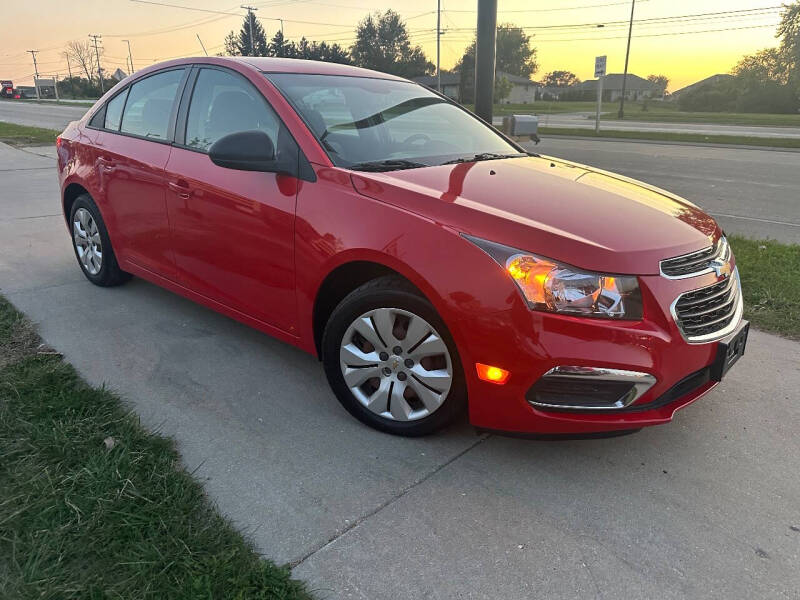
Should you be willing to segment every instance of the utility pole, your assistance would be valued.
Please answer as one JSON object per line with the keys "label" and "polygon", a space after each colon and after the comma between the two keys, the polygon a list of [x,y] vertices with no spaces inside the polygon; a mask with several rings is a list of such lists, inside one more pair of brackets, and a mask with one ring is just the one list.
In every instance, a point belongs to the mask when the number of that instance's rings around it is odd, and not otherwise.
{"label": "utility pole", "polygon": [[93,39],[96,52],[97,66],[98,75],[101,89],[101,94],[104,94],[104,85],[103,81],[101,65],[99,56],[98,41],[102,36],[90,34],[89,37]]}
{"label": "utility pole", "polygon": [[255,56],[254,43],[254,36],[253,11],[258,10],[255,7],[242,5],[240,8],[248,10],[248,14],[250,29],[250,46],[251,56]]}
{"label": "utility pole", "polygon": [[437,91],[441,94],[441,81],[440,58],[440,54],[441,16],[441,0],[437,0],[437,50],[436,54],[437,58],[436,68],[437,74]]}
{"label": "utility pole", "polygon": [[495,71],[497,0],[478,0],[476,53],[475,62],[475,114],[491,125],[492,121],[493,101],[493,94]]}
{"label": "utility pole", "polygon": [[120,40],[127,43],[128,51],[128,58],[129,56],[131,75],[134,71],[132,56],[130,42],[129,40]]}
{"label": "utility pole", "polygon": [[67,63],[69,79],[70,81],[70,93],[72,93],[73,97],[75,96],[74,91],[74,82],[72,78],[70,61],[69,58],[69,53],[65,54],[65,55]]}
{"label": "utility pole", "polygon": [[632,29],[634,14],[635,0],[631,0],[631,14],[630,19],[626,53],[625,63],[622,86],[622,94],[620,100],[620,107],[618,113],[618,119],[624,119],[624,107],[626,88],[626,83],[632,34]]}
{"label": "utility pole", "polygon": [[40,95],[38,82],[39,76],[38,71],[38,67],[36,59],[36,54],[39,50],[28,50],[27,52],[31,53],[33,60],[35,74],[34,75],[34,88],[35,86],[37,100],[40,100]]}
{"label": "utility pole", "polygon": [[200,34],[196,34],[198,40],[206,56],[208,56],[207,50],[206,49],[199,35]]}

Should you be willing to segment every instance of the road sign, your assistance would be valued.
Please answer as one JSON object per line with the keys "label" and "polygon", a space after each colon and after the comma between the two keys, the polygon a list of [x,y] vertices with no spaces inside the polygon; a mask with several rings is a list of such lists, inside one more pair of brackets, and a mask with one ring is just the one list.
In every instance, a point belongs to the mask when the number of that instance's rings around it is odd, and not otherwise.
{"label": "road sign", "polygon": [[606,70],[607,56],[598,56],[595,60],[595,68],[594,77],[598,78],[606,75]]}

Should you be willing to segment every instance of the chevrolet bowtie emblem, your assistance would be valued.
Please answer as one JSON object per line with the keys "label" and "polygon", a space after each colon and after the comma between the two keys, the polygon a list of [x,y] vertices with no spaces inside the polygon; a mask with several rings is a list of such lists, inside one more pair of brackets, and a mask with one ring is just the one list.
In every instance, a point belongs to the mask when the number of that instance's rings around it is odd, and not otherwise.
{"label": "chevrolet bowtie emblem", "polygon": [[731,267],[729,261],[723,261],[719,259],[714,259],[716,260],[711,261],[709,266],[713,269],[716,275],[721,278],[726,278],[730,276],[731,272]]}

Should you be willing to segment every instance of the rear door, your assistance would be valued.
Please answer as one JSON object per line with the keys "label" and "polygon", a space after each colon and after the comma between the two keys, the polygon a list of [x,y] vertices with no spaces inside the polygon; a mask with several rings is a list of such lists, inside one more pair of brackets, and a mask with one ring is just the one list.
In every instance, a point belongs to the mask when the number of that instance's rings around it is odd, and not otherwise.
{"label": "rear door", "polygon": [[288,175],[227,169],[213,164],[208,156],[208,149],[218,139],[232,133],[250,130],[264,130],[273,140],[279,159],[298,161],[298,147],[286,128],[261,93],[242,74],[220,67],[205,66],[196,70],[186,89],[175,143],[166,168],[168,208],[176,266],[181,283],[192,290],[238,311],[290,333],[295,334],[296,314],[294,267],[294,221],[298,180]]}
{"label": "rear door", "polygon": [[170,231],[166,206],[164,171],[170,152],[178,99],[188,68],[177,68],[158,72],[135,82],[107,103],[102,129],[95,144],[96,168],[107,207],[104,214],[114,238],[114,244],[120,258],[169,279],[175,279],[175,266],[171,248]]}

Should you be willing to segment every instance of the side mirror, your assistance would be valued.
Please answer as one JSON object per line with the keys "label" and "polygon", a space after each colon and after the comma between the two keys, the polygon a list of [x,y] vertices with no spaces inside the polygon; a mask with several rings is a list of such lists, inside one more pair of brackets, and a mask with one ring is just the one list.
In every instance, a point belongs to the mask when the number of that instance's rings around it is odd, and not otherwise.
{"label": "side mirror", "polygon": [[212,162],[221,167],[239,170],[269,172],[275,172],[282,171],[275,157],[274,143],[268,134],[259,130],[249,130],[230,134],[219,139],[209,147],[209,156]]}

